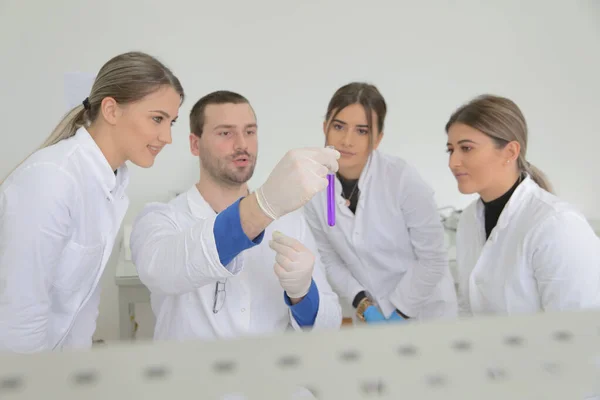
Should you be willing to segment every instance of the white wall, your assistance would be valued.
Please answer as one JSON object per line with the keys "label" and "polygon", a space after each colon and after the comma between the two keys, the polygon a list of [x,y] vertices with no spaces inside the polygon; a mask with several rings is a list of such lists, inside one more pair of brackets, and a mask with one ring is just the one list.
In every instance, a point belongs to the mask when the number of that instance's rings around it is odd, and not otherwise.
{"label": "white wall", "polygon": [[[352,80],[368,80],[378,85],[388,101],[390,111],[382,149],[413,162],[436,190],[439,204],[463,207],[471,198],[458,194],[455,182],[448,170],[443,127],[452,110],[478,93],[490,92],[511,97],[522,107],[530,126],[529,160],[547,172],[560,195],[580,207],[588,217],[600,218],[599,138],[600,88],[600,3],[596,1],[550,2],[544,0],[491,2],[471,1],[412,2],[395,0],[366,2],[345,0],[236,2],[163,0],[50,1],[33,3],[15,0],[0,0],[0,108],[3,118],[0,175],[4,175],[46,137],[64,112],[63,73],[70,71],[96,72],[105,61],[118,53],[135,49],[149,52],[166,62],[182,80],[188,96],[174,131],[174,143],[165,149],[152,169],[132,168],[131,207],[126,219],[130,222],[145,202],[164,198],[169,190],[185,189],[197,179],[197,162],[188,152],[187,114],[196,99],[210,91],[227,88],[248,96],[259,115],[260,158],[253,185],[261,183],[284,152],[291,147],[323,144],[321,122],[329,98],[337,87]],[[113,339],[117,337],[114,262],[107,268],[98,337]]]}

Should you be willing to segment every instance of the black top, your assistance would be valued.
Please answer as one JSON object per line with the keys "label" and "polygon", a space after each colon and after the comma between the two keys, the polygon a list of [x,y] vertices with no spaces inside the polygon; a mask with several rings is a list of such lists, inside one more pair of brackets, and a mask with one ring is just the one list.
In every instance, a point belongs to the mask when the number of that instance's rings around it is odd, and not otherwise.
{"label": "black top", "polygon": [[358,179],[354,179],[350,180],[343,177],[338,173],[337,176],[341,183],[342,187],[342,195],[345,199],[350,200],[349,208],[353,214],[355,213],[358,201],[359,195],[358,183]]}
{"label": "black top", "polygon": [[496,225],[501,214],[505,206],[520,183],[521,183],[524,177],[520,176],[512,187],[504,194],[498,198],[486,203],[482,200],[484,207],[485,228],[486,234],[486,239],[489,238],[490,233]]}

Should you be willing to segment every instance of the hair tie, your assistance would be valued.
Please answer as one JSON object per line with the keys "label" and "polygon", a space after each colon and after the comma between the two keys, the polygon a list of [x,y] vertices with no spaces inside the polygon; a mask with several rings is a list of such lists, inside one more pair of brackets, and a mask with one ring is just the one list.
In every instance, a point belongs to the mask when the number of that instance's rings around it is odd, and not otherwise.
{"label": "hair tie", "polygon": [[89,97],[86,97],[86,98],[82,103],[84,107],[84,109],[89,110],[91,108],[89,100]]}

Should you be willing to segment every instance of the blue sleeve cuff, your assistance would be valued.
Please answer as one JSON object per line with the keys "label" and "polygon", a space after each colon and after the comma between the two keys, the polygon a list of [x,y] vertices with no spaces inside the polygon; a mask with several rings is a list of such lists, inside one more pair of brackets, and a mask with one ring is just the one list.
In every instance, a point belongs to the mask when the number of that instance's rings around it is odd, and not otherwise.
{"label": "blue sleeve cuff", "polygon": [[292,305],[287,293],[284,292],[284,298],[285,302],[290,308],[293,316],[300,327],[310,326],[314,325],[318,311],[320,299],[319,292],[315,282],[312,279],[311,285],[307,294],[301,301],[294,305]]}
{"label": "blue sleeve cuff", "polygon": [[242,229],[239,208],[241,198],[217,215],[213,229],[217,251],[220,259],[221,264],[227,268],[231,261],[241,252],[261,243],[264,237],[264,231],[252,241],[247,236]]}

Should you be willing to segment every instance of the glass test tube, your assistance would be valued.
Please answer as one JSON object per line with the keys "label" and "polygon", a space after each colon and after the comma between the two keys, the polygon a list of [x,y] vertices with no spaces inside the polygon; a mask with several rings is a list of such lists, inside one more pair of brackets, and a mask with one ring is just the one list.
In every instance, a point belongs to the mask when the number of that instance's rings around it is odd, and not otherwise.
{"label": "glass test tube", "polygon": [[[335,226],[335,174],[330,172],[327,176],[328,180],[327,197],[327,221],[329,226]],[[327,146],[325,147],[334,149],[334,146]]]}

